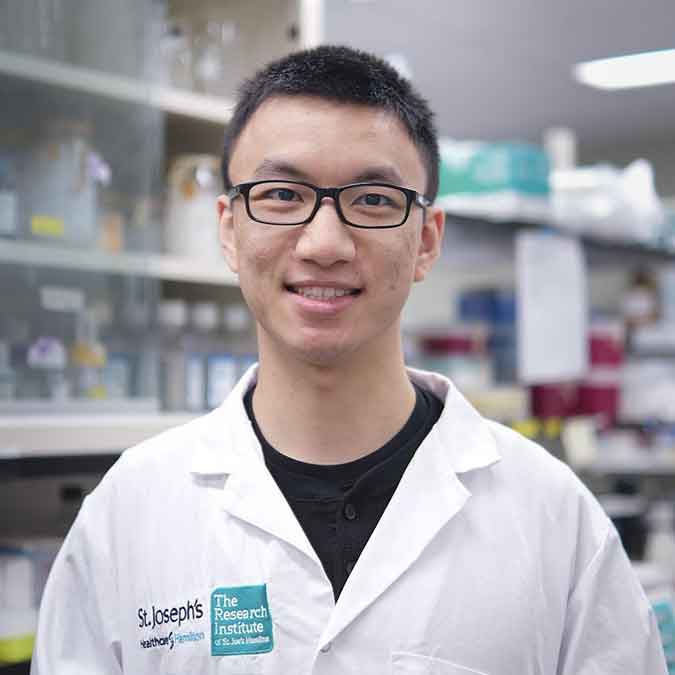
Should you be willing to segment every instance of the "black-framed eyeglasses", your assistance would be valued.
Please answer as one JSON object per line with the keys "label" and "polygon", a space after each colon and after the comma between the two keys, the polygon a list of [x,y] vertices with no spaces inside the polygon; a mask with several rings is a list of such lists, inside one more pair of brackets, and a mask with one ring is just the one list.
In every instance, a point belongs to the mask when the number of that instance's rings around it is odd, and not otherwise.
{"label": "black-framed eyeglasses", "polygon": [[262,180],[242,183],[232,187],[227,193],[230,200],[243,195],[248,216],[256,222],[272,225],[290,226],[306,224],[314,218],[324,197],[332,197],[338,215],[342,222],[357,228],[392,228],[402,226],[407,219],[413,204],[425,208],[431,205],[429,200],[414,190],[386,183],[358,183],[337,187],[321,188],[311,184],[299,181]]}

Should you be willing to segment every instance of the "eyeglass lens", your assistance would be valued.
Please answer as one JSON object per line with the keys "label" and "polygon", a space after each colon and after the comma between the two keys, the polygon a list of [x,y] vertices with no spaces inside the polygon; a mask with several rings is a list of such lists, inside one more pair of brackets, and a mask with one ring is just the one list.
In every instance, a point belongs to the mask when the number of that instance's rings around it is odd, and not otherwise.
{"label": "eyeglass lens", "polygon": [[[405,193],[397,188],[377,185],[361,185],[344,189],[339,196],[340,207],[346,220],[353,224],[368,227],[386,227],[400,224],[405,220],[407,205],[407,198]],[[255,219],[274,224],[297,224],[307,220],[314,209],[318,195],[309,187],[297,184],[281,182],[269,182],[253,186],[249,193],[249,207],[252,215]]]}

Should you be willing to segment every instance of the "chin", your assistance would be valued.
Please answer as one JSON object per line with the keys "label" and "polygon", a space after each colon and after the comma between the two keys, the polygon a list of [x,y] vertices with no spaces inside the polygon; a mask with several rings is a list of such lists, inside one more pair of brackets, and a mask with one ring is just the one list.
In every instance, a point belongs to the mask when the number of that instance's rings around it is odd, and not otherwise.
{"label": "chin", "polygon": [[293,348],[294,357],[312,366],[324,368],[339,365],[351,352],[342,346],[330,345],[316,345],[310,346],[306,345]]}
{"label": "chin", "polygon": [[282,348],[294,361],[317,367],[325,368],[339,365],[358,351],[357,345],[334,339],[326,339],[327,336],[313,335],[285,343]]}

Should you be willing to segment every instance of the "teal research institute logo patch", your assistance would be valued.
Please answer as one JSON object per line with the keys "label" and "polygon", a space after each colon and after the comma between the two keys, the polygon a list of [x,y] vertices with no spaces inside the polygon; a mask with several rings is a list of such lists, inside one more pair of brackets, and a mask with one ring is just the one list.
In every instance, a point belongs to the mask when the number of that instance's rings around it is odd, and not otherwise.
{"label": "teal research institute logo patch", "polygon": [[255,654],[270,652],[273,648],[273,635],[272,622],[268,603],[266,585],[255,585],[251,586],[225,587],[215,589],[211,594],[211,652],[213,656],[230,655]]}

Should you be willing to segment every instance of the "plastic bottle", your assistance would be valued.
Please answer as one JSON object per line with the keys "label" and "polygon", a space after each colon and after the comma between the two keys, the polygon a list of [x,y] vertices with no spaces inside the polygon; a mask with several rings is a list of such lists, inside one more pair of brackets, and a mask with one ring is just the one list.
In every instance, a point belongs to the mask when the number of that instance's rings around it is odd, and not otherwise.
{"label": "plastic bottle", "polygon": [[122,323],[114,320],[114,314],[111,302],[104,300],[96,303],[92,308],[101,332],[101,340],[105,346],[107,358],[102,377],[108,399],[123,399],[131,396],[132,367],[133,353],[128,336],[121,331]]}
{"label": "plastic bottle", "polygon": [[0,237],[15,238],[18,228],[18,200],[17,177],[14,165],[9,156],[0,154]]}
{"label": "plastic bottle", "polygon": [[3,338],[6,342],[9,350],[10,368],[14,374],[15,380],[14,394],[15,398],[34,398],[40,395],[35,389],[31,393],[31,385],[35,385],[35,382],[31,382],[31,370],[28,366],[28,355],[30,344],[30,323],[27,318],[12,316],[7,312],[3,317]]}
{"label": "plastic bottle", "polygon": [[29,346],[27,357],[27,364],[30,370],[30,379],[37,382],[35,394],[41,398],[47,398],[53,400],[64,400],[70,398],[70,388],[66,372],[68,361],[67,349],[60,338],[52,336],[40,336]]}
{"label": "plastic bottle", "polygon": [[138,398],[159,400],[160,365],[160,346],[156,331],[153,325],[153,315],[150,305],[146,303],[137,303],[127,308],[127,324],[131,341],[135,346],[135,358],[133,362],[132,383],[131,395]]}
{"label": "plastic bottle", "polygon": [[93,312],[85,309],[78,315],[76,325],[76,338],[71,350],[71,358],[74,374],[75,393],[77,397],[89,399],[101,399],[107,396],[104,379],[104,370],[106,365],[107,355],[105,346],[99,340],[98,326]]}
{"label": "plastic bottle", "polygon": [[252,333],[252,323],[250,313],[244,304],[236,304],[225,306],[223,313],[223,322],[224,332],[219,351],[209,357],[207,364],[207,394],[206,401],[208,409],[213,409],[222,403],[243,373],[256,360],[254,337]]}
{"label": "plastic bottle", "polygon": [[186,379],[186,357],[184,341],[187,322],[187,305],[183,300],[175,299],[162,301],[159,306],[158,319],[161,334],[160,341],[161,348],[160,363],[160,390],[163,408],[168,411],[178,411],[186,409],[185,385]]}
{"label": "plastic bottle", "polygon": [[196,412],[206,409],[206,399],[207,363],[210,357],[218,348],[216,333],[219,321],[217,304],[212,302],[200,302],[193,304],[190,310],[191,322],[194,332],[188,335],[186,341],[188,350],[186,368],[186,406],[188,410]]}
{"label": "plastic bottle", "polygon": [[11,367],[10,350],[10,346],[8,342],[4,340],[0,340],[0,401],[14,400],[16,392],[16,377],[14,372]]}
{"label": "plastic bottle", "polygon": [[655,279],[646,268],[639,268],[632,274],[630,285],[623,298],[622,305],[624,318],[629,329],[652,323],[658,318],[659,306],[658,287]]}

